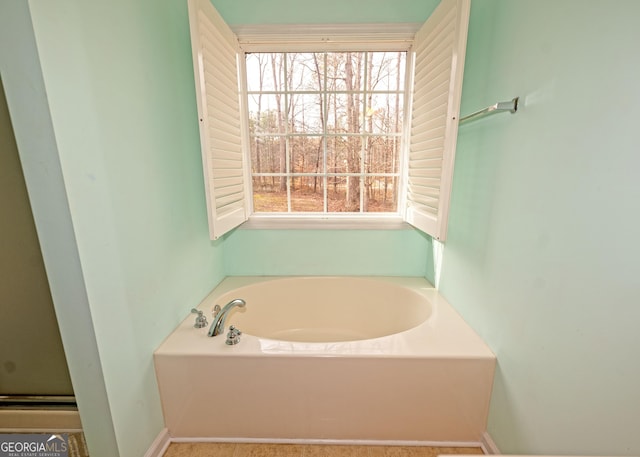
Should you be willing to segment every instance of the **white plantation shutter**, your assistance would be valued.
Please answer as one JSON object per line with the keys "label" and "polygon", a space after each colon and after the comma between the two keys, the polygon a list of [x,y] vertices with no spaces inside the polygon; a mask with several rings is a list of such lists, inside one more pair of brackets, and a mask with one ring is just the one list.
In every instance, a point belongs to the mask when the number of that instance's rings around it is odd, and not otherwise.
{"label": "white plantation shutter", "polygon": [[416,34],[413,48],[414,74],[409,158],[407,179],[408,189],[406,201],[405,218],[410,224],[441,241],[445,240],[452,181],[467,34],[470,0],[442,0],[432,15]]}
{"label": "white plantation shutter", "polygon": [[210,234],[211,239],[217,239],[246,220],[248,216],[245,199],[244,156],[242,146],[241,120],[238,78],[238,59],[239,46],[236,37],[208,0],[189,0],[189,17],[193,55],[195,82],[205,183]]}

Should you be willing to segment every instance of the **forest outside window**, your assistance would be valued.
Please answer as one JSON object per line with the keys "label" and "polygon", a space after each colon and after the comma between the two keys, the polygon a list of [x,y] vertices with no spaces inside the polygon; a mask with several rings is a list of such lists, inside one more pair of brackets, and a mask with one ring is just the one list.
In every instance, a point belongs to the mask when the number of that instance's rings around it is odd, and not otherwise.
{"label": "forest outside window", "polygon": [[404,121],[406,58],[406,51],[390,52],[363,51],[359,52],[328,52],[246,53],[247,97],[253,209],[255,213],[329,214],[334,213],[398,213],[401,148]]}

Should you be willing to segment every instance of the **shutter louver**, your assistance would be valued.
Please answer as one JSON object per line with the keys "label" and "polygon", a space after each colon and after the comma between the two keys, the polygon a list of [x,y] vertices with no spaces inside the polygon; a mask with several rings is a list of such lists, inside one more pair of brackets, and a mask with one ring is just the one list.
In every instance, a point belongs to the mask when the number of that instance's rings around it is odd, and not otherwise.
{"label": "shutter louver", "polygon": [[442,0],[432,15],[416,34],[413,49],[414,73],[411,128],[407,177],[408,188],[405,217],[410,224],[439,240],[445,240],[455,152],[470,4],[469,0]]}
{"label": "shutter louver", "polygon": [[211,239],[217,239],[248,219],[245,196],[244,171],[238,78],[238,59],[239,46],[236,37],[208,0],[189,0],[189,12],[197,102],[210,234]]}

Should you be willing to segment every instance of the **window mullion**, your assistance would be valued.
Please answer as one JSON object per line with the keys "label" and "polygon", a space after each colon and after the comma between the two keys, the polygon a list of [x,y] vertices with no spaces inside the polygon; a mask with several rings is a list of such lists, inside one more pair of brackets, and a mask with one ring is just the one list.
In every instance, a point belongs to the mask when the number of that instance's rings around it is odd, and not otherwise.
{"label": "window mullion", "polygon": [[363,77],[362,86],[361,117],[362,120],[360,130],[361,145],[360,162],[360,173],[361,173],[359,186],[360,188],[360,203],[359,212],[364,213],[364,207],[366,187],[365,188],[366,156],[367,153],[366,142],[368,138],[367,121],[366,115],[367,113],[367,99],[368,93],[367,89],[368,79],[368,53],[364,51]]}
{"label": "window mullion", "polygon": [[329,100],[327,86],[328,82],[327,69],[327,53],[323,52],[323,66],[322,87],[319,88],[321,92],[324,105],[323,120],[323,139],[322,137],[323,146],[323,212],[328,214],[328,188],[329,184],[328,177],[328,133],[327,128],[329,108]]}
{"label": "window mullion", "polygon": [[284,124],[285,146],[285,174],[284,178],[286,183],[287,201],[287,212],[292,212],[291,191],[291,182],[290,139],[289,123],[290,95],[288,84],[288,53],[283,53],[283,65],[284,71],[283,76],[284,80],[283,82],[285,103],[284,104]]}

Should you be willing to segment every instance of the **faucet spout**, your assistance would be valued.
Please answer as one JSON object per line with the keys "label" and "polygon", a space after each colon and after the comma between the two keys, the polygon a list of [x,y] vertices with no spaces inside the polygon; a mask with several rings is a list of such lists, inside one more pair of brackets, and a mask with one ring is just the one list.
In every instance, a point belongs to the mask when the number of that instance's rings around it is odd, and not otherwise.
{"label": "faucet spout", "polygon": [[227,316],[231,309],[235,307],[246,307],[246,302],[242,299],[234,299],[225,305],[222,310],[218,312],[214,318],[213,322],[208,332],[208,336],[211,337],[218,335],[224,332],[224,329]]}

